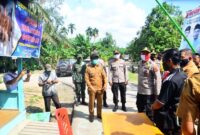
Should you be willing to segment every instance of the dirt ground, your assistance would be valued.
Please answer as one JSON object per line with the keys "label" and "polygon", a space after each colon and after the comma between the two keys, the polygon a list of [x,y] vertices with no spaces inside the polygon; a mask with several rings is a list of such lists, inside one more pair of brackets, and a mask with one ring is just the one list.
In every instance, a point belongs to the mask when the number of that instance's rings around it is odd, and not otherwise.
{"label": "dirt ground", "polygon": [[[42,95],[42,88],[38,86],[38,79],[39,75],[44,71],[36,71],[32,73],[31,77],[30,82],[24,82],[24,90],[25,100],[26,110],[28,114],[31,113],[41,112],[45,111],[44,102]],[[71,108],[74,101],[74,92],[71,86],[67,85],[69,83],[67,83],[70,79],[70,77],[63,77],[58,79],[61,81],[56,85],[57,91],[58,91],[59,99],[63,107]],[[4,90],[6,89],[4,83],[0,83],[0,90]],[[52,114],[54,114],[55,108],[52,102],[51,106],[51,110]]]}

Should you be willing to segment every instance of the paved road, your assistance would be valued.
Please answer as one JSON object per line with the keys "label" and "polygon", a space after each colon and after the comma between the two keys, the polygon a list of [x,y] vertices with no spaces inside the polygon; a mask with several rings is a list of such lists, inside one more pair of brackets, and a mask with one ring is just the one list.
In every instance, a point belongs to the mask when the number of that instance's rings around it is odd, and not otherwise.
{"label": "paved road", "polygon": [[[102,135],[103,133],[102,124],[101,120],[100,120],[95,117],[94,121],[93,123],[89,122],[88,118],[89,114],[88,110],[88,106],[78,105],[80,106],[75,106],[74,112],[74,116],[72,124],[73,132],[74,135]],[[136,112],[137,110],[135,103],[136,101],[136,94],[137,90],[135,85],[133,84],[129,84],[127,87],[127,102],[126,104],[128,112]],[[103,108],[103,111],[110,112],[112,112],[112,110],[114,106],[112,98],[113,98],[112,93],[109,86],[107,93],[107,101],[109,105],[109,108]],[[121,112],[121,104],[118,105],[120,106],[118,112]],[[88,96],[86,93],[87,97],[86,101],[88,102]],[[95,116],[96,114],[96,108],[95,110]]]}

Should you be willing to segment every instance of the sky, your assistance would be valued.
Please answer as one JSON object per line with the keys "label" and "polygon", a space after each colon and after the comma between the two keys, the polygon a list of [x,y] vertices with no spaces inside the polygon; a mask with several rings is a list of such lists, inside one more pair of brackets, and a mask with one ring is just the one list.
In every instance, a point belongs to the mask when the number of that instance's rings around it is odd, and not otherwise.
{"label": "sky", "polygon": [[[122,47],[126,47],[129,42],[136,37],[136,34],[141,28],[144,24],[146,17],[157,4],[155,0],[67,0],[61,5],[61,9],[60,11],[61,15],[66,17],[65,22],[66,28],[69,23],[75,23],[76,30],[72,37],[79,33],[84,34],[86,29],[90,26],[99,30],[99,36],[96,40],[104,37],[106,32],[112,33],[114,39],[116,40],[117,46]],[[186,11],[193,9],[200,6],[200,0],[165,0],[169,3],[180,7],[180,9],[185,16]],[[160,0],[161,3],[163,0]]]}

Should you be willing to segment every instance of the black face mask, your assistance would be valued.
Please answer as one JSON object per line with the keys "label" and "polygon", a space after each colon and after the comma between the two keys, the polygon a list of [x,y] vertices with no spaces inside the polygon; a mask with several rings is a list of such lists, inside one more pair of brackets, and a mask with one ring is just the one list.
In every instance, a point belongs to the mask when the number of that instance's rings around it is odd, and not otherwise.
{"label": "black face mask", "polygon": [[77,60],[78,63],[81,63],[82,61],[81,57],[80,59],[79,57]]}
{"label": "black face mask", "polygon": [[52,71],[49,71],[45,70],[45,73],[49,76],[51,72]]}
{"label": "black face mask", "polygon": [[170,69],[170,65],[169,65],[165,62],[163,62],[163,68],[165,71],[169,71]]}
{"label": "black face mask", "polygon": [[149,57],[152,59],[150,60],[154,60],[153,61],[157,58],[154,56]]}
{"label": "black face mask", "polygon": [[180,63],[181,68],[182,67],[184,67],[189,63],[189,59],[182,59]]}
{"label": "black face mask", "polygon": [[159,60],[161,60],[161,57],[159,56],[156,58]]}

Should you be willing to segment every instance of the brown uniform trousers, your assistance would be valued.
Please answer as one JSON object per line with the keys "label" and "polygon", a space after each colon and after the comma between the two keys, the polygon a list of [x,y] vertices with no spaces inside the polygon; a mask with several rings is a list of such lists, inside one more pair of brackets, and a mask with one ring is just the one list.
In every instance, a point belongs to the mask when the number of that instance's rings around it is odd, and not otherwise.
{"label": "brown uniform trousers", "polygon": [[97,116],[101,117],[102,107],[102,103],[103,93],[106,89],[107,85],[107,81],[106,74],[102,66],[97,65],[95,66],[90,64],[90,65],[87,66],[85,74],[85,80],[88,87],[89,99],[89,111],[90,115],[94,115],[94,106],[95,96],[97,99]]}

